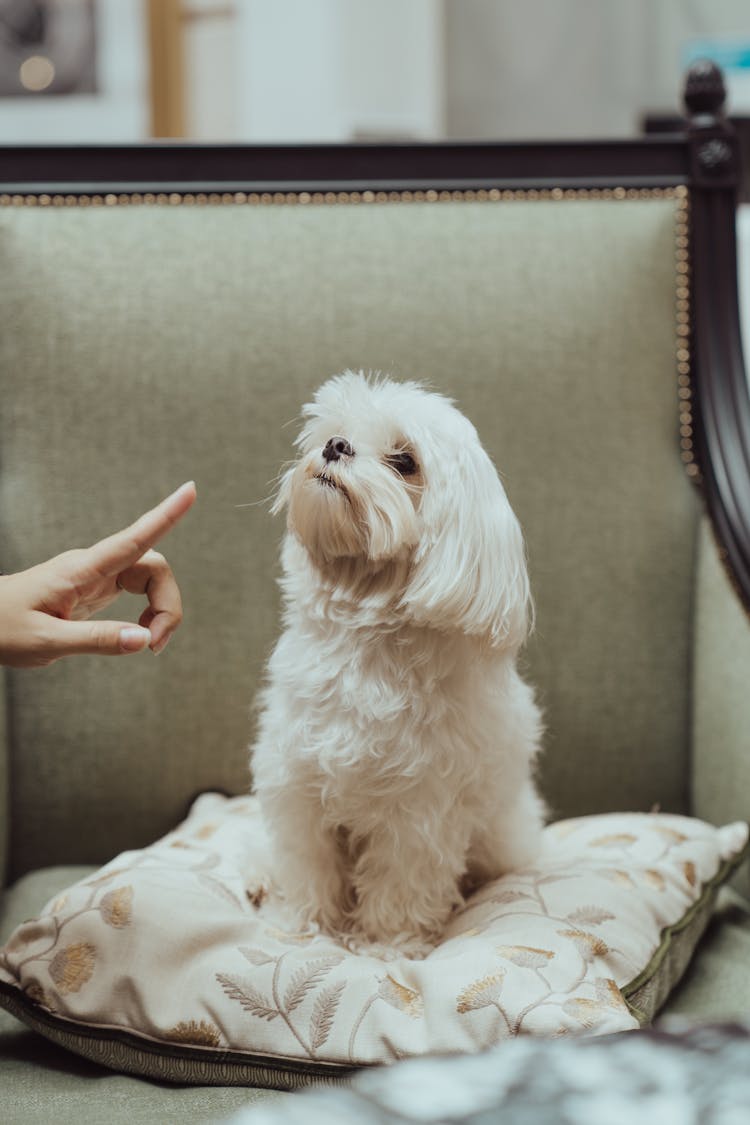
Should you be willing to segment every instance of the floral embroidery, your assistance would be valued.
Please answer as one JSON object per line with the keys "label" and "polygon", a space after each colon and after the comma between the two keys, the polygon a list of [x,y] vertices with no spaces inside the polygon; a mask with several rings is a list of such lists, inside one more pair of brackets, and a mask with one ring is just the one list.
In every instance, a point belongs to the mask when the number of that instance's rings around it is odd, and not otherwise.
{"label": "floral embroidery", "polygon": [[107,924],[116,928],[122,928],[130,924],[132,916],[133,886],[126,886],[107,893],[102,899],[99,907],[102,917]]}
{"label": "floral embroidery", "polygon": [[536,969],[545,967],[556,954],[552,951],[523,946],[499,946],[496,951],[503,957],[519,967]]}
{"label": "floral embroidery", "polygon": [[274,971],[267,991],[261,991],[251,979],[216,973],[216,979],[227,996],[240,1004],[243,1009],[255,1017],[269,1022],[280,1016],[297,1041],[312,1058],[327,1040],[345,985],[343,981],[318,991],[312,1009],[306,1034],[302,1031],[301,1020],[291,1018],[310,993],[315,992],[332,970],[344,960],[344,953],[338,952],[312,960],[292,973],[282,994],[281,989],[282,970],[288,957],[287,953],[272,957],[261,950],[241,947],[239,951],[255,969],[273,965]]}
{"label": "floral embroidery", "polygon": [[579,930],[558,931],[559,936],[570,939],[575,945],[581,955],[585,960],[589,961],[596,957],[604,957],[609,951],[608,947],[602,939],[588,932]]}
{"label": "floral embroidery", "polygon": [[423,1016],[423,999],[420,993],[404,985],[388,974],[381,982],[377,995],[392,1007],[405,1013],[413,1019]]}
{"label": "floral embroidery", "polygon": [[59,951],[52,960],[49,967],[49,974],[57,989],[61,995],[79,991],[90,979],[94,970],[96,958],[96,949],[90,942],[78,942],[70,945]]}
{"label": "floral embroidery", "polygon": [[164,1038],[169,1042],[187,1044],[195,1046],[214,1047],[221,1046],[221,1034],[216,1026],[204,1020],[197,1021],[191,1020],[181,1022],[164,1032]]}
{"label": "floral embroidery", "polygon": [[463,1014],[493,1005],[497,1003],[505,976],[505,972],[499,972],[476,981],[460,993],[457,999],[456,1008],[458,1013]]}
{"label": "floral embroidery", "polygon": [[[257,807],[252,800],[202,797],[187,822],[153,847],[121,856],[100,873],[55,896],[40,917],[20,926],[0,954],[0,980],[24,993],[26,1002],[73,1022],[119,1028],[179,1047],[246,1052],[253,1056],[359,1065],[433,1051],[475,1050],[511,1035],[615,1032],[638,1026],[622,992],[652,965],[654,974],[667,971],[657,954],[663,935],[693,909],[725,860],[740,853],[748,840],[746,825],[718,829],[670,814],[616,814],[572,820],[548,829],[555,843],[536,866],[512,873],[478,890],[452,918],[442,941],[424,961],[352,951],[314,930],[286,928],[271,893],[254,907],[245,893],[273,874],[270,862],[261,870],[248,865],[249,839],[257,840]],[[632,1002],[649,1016],[648,1005],[669,986],[647,980]],[[164,1010],[174,1022],[164,1031]]]}

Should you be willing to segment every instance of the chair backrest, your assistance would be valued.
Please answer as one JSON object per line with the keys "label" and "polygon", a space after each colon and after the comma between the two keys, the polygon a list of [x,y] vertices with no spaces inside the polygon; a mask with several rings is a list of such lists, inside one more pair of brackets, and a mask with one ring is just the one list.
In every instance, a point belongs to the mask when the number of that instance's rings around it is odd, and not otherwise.
{"label": "chair backrest", "polygon": [[[197,192],[188,188],[147,196],[141,190],[9,193],[0,197],[0,370],[2,374],[0,533],[3,570],[12,571],[118,528],[183,480],[196,478],[200,502],[164,546],[182,586],[186,608],[184,627],[164,655],[112,660],[79,657],[40,671],[8,673],[11,875],[50,862],[102,860],[171,828],[196,792],[210,788],[240,791],[250,786],[251,704],[279,624],[275,580],[282,527],[267,511],[276,471],[291,455],[299,407],[330,373],[359,367],[424,380],[452,396],[474,423],[502,474],[527,538],[538,625],[524,661],[545,708],[547,731],[541,782],[555,815],[618,808],[688,810],[692,621],[698,503],[681,461],[679,363],[686,364],[684,300],[688,189],[672,171],[667,186],[522,189],[454,186],[461,173],[472,182],[467,152],[426,145],[417,159],[443,161],[435,190],[392,187],[393,150],[366,149],[370,190],[314,192],[326,154],[299,151],[288,191]],[[185,150],[147,155],[133,158],[159,160],[161,182],[177,180]],[[686,153],[673,141],[651,149],[684,169]],[[503,146],[488,146],[481,159],[496,162]],[[634,150],[619,146],[631,168]]]}

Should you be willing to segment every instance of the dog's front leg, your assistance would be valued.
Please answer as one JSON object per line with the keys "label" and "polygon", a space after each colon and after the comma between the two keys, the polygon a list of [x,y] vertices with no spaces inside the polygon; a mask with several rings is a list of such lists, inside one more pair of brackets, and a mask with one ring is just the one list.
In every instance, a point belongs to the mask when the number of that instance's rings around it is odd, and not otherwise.
{"label": "dog's front leg", "polygon": [[471,894],[484,884],[512,871],[522,869],[534,861],[541,850],[544,807],[530,780],[523,785],[513,801],[508,801],[507,793],[498,793],[494,802],[490,800],[477,816],[467,856],[466,873],[462,882],[464,893]]}
{"label": "dog's front leg", "polygon": [[365,947],[369,944],[411,956],[424,956],[433,948],[444,928],[454,907],[461,901],[458,880],[462,870],[465,839],[457,839],[461,834],[444,825],[445,833],[440,839],[430,840],[414,826],[412,815],[394,816],[392,810],[385,823],[375,827],[361,843],[353,880],[356,904],[352,916],[352,944]]}
{"label": "dog's front leg", "polygon": [[328,933],[340,933],[345,924],[347,897],[343,875],[341,850],[336,833],[322,822],[320,800],[292,787],[262,794],[262,808],[270,838],[274,877],[284,899],[302,925],[317,924]]}

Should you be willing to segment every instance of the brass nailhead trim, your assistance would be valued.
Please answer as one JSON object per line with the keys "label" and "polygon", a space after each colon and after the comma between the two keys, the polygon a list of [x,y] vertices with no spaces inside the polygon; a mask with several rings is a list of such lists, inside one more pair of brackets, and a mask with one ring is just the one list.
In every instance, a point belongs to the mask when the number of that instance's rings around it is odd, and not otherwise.
{"label": "brass nailhead trim", "polygon": [[[368,204],[390,202],[419,202],[436,203],[450,201],[533,201],[583,199],[596,200],[673,199],[686,207],[688,195],[686,186],[671,188],[634,189],[630,188],[532,189],[489,189],[361,191],[237,192],[127,192],[99,194],[51,194],[46,193],[0,194],[0,206],[61,206],[76,207],[132,205],[252,205],[305,205]],[[688,241],[686,233],[677,236],[676,250],[678,260],[686,264],[688,260]]]}
{"label": "brass nailhead trim", "polygon": [[689,243],[689,192],[683,187],[676,199],[675,222],[675,270],[676,316],[675,350],[678,379],[679,426],[681,458],[688,476],[698,484],[701,479],[700,467],[696,461],[693,440],[694,432],[692,408],[691,358],[691,316],[689,278],[690,272]]}
{"label": "brass nailhead trim", "polygon": [[666,199],[675,201],[675,248],[676,342],[681,456],[689,477],[699,483],[700,470],[695,458],[692,439],[693,434],[690,339],[691,334],[689,232],[689,190],[684,184],[671,188],[636,188],[522,189],[397,190],[266,192],[127,192],[99,194],[0,194],[0,207],[40,207],[185,206],[246,205],[255,206],[362,205],[390,203],[494,202],[584,200],[620,201],[625,200]]}

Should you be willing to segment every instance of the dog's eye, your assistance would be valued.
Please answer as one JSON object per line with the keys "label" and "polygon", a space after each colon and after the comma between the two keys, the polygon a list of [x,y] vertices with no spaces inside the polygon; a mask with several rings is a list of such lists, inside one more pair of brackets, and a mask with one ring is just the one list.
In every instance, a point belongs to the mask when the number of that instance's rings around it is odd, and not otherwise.
{"label": "dog's eye", "polygon": [[388,464],[397,472],[402,476],[407,476],[414,475],[417,471],[417,464],[412,455],[404,451],[392,455],[388,457]]}

